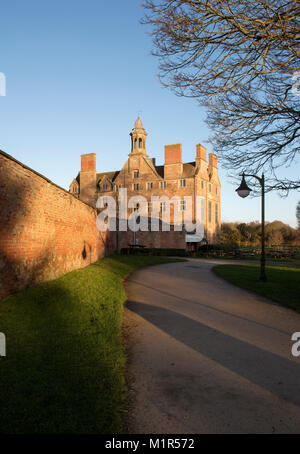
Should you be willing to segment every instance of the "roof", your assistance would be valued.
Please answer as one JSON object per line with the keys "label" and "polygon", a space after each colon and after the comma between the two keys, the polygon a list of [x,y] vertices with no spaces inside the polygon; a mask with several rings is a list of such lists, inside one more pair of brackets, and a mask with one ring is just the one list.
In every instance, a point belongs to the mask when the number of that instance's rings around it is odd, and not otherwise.
{"label": "roof", "polygon": [[[195,172],[195,161],[187,163],[183,163],[183,171],[181,177],[183,178],[190,177],[194,176]],[[96,173],[96,178],[97,184],[105,176],[107,176],[113,183],[116,178],[119,174],[120,172],[119,170],[117,171],[110,171],[106,172]],[[161,166],[153,166],[158,174],[161,178],[164,178],[164,165],[159,165]],[[76,178],[77,181],[80,185],[80,174],[79,172]]]}
{"label": "roof", "polygon": [[183,166],[183,171],[182,176],[185,177],[189,177],[194,176],[195,170],[195,161],[188,163],[184,163]]}
{"label": "roof", "polygon": [[137,120],[136,120],[132,131],[137,131],[145,133],[146,132],[143,126],[141,118],[138,116]]}
{"label": "roof", "polygon": [[120,171],[109,171],[111,172],[107,172],[97,173],[96,175],[96,179],[98,183],[104,176],[106,176],[112,181],[116,180],[115,179],[118,175]]}

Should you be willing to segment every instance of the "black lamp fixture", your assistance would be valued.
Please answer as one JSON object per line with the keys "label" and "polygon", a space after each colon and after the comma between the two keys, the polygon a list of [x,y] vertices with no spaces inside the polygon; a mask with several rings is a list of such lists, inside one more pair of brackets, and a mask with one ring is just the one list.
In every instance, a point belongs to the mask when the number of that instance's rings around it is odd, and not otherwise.
{"label": "black lamp fixture", "polygon": [[252,190],[248,186],[245,180],[245,176],[256,178],[259,182],[261,186],[261,245],[261,257],[260,264],[261,262],[259,280],[263,282],[267,281],[265,270],[265,186],[264,173],[260,178],[256,175],[242,173],[242,180],[240,186],[236,190],[236,191],[240,197],[244,198],[248,196]]}
{"label": "black lamp fixture", "polygon": [[240,185],[236,190],[236,191],[240,197],[244,198],[248,196],[252,190],[249,188],[245,180],[245,175],[243,172],[242,176],[242,180]]}

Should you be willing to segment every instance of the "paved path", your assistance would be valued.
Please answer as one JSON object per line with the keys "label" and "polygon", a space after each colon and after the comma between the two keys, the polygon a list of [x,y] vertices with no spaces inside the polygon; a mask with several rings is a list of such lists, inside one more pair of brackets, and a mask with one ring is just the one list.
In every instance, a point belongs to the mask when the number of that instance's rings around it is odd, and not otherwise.
{"label": "paved path", "polygon": [[128,377],[132,407],[129,419],[129,431],[133,433],[300,433],[300,357],[296,358],[291,355],[291,334],[300,330],[300,315],[292,311],[270,303],[261,297],[249,293],[227,283],[213,274],[211,267],[220,261],[191,259],[187,262],[175,263],[146,268],[136,272],[124,283],[128,299],[124,325],[129,354]]}

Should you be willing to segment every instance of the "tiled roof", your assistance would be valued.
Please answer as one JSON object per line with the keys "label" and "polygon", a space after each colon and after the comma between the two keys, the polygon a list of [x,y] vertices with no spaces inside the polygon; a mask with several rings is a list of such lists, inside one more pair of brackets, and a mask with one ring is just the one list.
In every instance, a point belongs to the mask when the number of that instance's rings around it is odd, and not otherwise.
{"label": "tiled roof", "polygon": [[96,179],[98,183],[104,176],[106,176],[112,181],[116,180],[115,179],[118,175],[120,171],[109,171],[111,172],[107,172],[97,173],[96,175]]}
{"label": "tiled roof", "polygon": [[194,175],[195,171],[195,160],[194,162],[186,163],[183,164],[183,170],[182,177],[190,177]]}
{"label": "tiled roof", "polygon": [[[183,172],[181,176],[182,178],[189,177],[193,176],[195,172],[195,161],[187,163],[183,163]],[[96,175],[96,179],[97,183],[105,176],[106,176],[113,182],[116,178],[119,175],[120,171],[110,171],[108,172],[97,173]],[[154,166],[158,174],[161,178],[164,178],[164,165],[159,165],[161,166]],[[80,185],[80,174],[79,172],[76,178],[77,181]]]}

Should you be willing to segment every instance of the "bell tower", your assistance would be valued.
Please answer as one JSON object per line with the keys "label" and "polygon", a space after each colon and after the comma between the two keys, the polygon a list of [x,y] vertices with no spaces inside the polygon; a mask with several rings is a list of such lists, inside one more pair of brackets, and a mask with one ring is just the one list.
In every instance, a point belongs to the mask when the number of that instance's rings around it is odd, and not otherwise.
{"label": "bell tower", "polygon": [[144,128],[141,120],[139,116],[138,117],[132,130],[130,134],[131,138],[131,153],[129,154],[136,154],[141,153],[147,156],[146,151],[146,139],[147,133]]}

